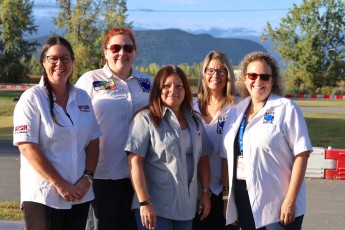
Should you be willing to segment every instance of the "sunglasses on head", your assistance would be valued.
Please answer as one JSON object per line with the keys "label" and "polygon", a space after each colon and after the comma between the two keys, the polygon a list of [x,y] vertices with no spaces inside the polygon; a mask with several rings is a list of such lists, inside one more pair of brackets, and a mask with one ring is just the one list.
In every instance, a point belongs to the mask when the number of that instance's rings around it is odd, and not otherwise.
{"label": "sunglasses on head", "polygon": [[135,49],[134,45],[130,44],[121,45],[119,44],[115,44],[111,45],[108,49],[113,53],[117,53],[122,49],[127,53],[132,53]]}
{"label": "sunglasses on head", "polygon": [[256,80],[259,76],[261,80],[264,81],[268,81],[272,76],[272,74],[264,74],[250,73],[245,74],[249,77],[247,78],[251,80]]}

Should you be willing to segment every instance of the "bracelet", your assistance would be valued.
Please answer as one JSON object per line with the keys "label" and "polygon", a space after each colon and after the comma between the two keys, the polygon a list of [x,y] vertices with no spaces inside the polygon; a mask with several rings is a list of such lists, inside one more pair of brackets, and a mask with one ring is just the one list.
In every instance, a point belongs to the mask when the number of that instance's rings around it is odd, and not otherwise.
{"label": "bracelet", "polygon": [[141,202],[139,202],[140,207],[141,206],[144,206],[150,204],[151,202],[150,197],[148,200]]}
{"label": "bracelet", "polygon": [[223,191],[229,191],[229,187],[228,186],[224,186],[223,189]]}
{"label": "bracelet", "polygon": [[222,196],[223,201],[229,200],[227,199],[230,197],[226,196]]}
{"label": "bracelet", "polygon": [[203,187],[202,192],[205,193],[209,192],[209,189],[208,188],[204,188]]}
{"label": "bracelet", "polygon": [[93,177],[94,175],[94,173],[90,170],[86,170],[85,169],[84,174],[89,175]]}
{"label": "bracelet", "polygon": [[87,179],[90,183],[91,185],[93,182],[93,176],[92,176],[88,174],[85,174],[84,172],[83,177]]}

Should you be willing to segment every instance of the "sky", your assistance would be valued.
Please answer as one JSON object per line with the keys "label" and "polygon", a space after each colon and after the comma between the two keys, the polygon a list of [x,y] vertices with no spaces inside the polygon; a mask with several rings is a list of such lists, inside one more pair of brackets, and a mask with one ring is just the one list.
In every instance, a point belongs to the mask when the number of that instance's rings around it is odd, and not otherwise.
{"label": "sky", "polygon": [[[219,37],[258,36],[262,33],[268,21],[274,27],[279,26],[280,20],[287,15],[288,11],[293,8],[293,4],[300,5],[304,0],[127,0],[127,7],[128,21],[133,22],[134,29],[165,29],[172,28],[179,29],[196,34],[206,33]],[[58,11],[58,7],[54,7],[56,1],[52,0],[34,0],[34,14],[37,22],[39,22],[39,33],[54,31],[54,26],[52,23],[52,17],[56,16]]]}

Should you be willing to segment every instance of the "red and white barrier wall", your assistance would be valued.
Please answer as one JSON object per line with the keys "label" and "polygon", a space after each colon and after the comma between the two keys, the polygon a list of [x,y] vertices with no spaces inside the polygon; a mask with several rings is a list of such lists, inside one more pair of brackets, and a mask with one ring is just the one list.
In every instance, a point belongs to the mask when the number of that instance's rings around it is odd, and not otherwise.
{"label": "red and white barrier wall", "polygon": [[29,88],[33,86],[34,85],[36,84],[0,84],[0,90],[9,90],[9,91],[11,90],[22,91],[20,90],[24,91]]}
{"label": "red and white barrier wall", "polygon": [[286,94],[285,96],[286,98],[297,99],[324,99],[341,100],[345,100],[345,95],[338,95],[320,94]]}
{"label": "red and white barrier wall", "polygon": [[334,179],[341,180],[345,179],[345,149],[330,149],[332,148],[326,149],[317,147],[313,147],[314,152],[310,156],[308,162],[306,173],[305,177],[312,178]]}

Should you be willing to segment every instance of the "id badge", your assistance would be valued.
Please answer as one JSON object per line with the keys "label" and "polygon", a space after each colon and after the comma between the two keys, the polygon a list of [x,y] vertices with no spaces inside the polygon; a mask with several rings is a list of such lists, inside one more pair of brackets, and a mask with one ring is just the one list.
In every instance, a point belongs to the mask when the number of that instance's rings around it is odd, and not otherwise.
{"label": "id badge", "polygon": [[246,179],[245,170],[244,161],[243,156],[238,156],[237,161],[237,167],[236,174],[237,174],[236,178],[239,180],[244,180]]}

